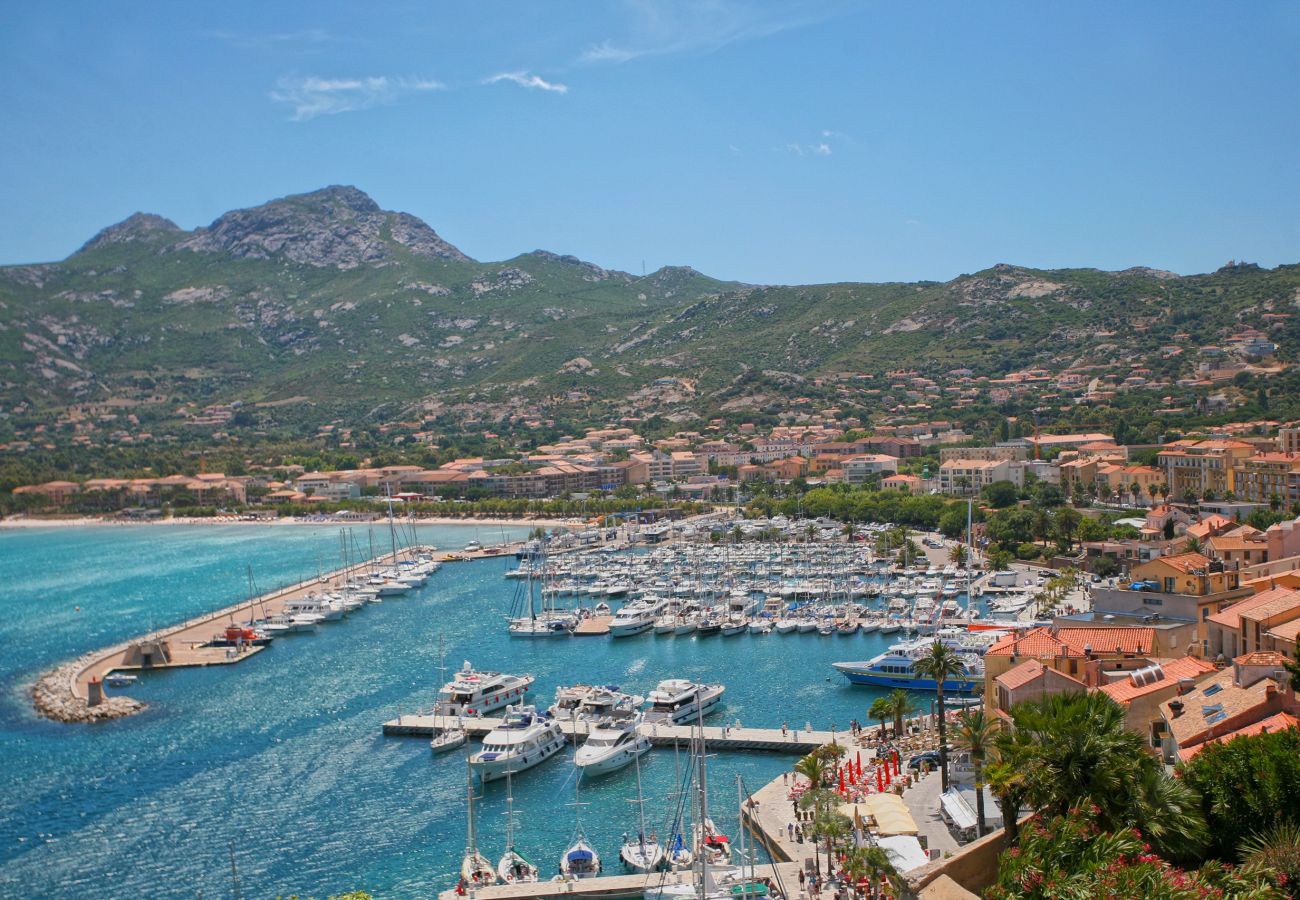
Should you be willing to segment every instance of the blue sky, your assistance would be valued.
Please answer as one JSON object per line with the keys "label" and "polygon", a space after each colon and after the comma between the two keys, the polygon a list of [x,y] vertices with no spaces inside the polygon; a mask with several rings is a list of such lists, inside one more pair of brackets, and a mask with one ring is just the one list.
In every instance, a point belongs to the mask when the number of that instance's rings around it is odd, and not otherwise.
{"label": "blue sky", "polygon": [[1300,3],[752,2],[741,0],[414,3],[228,2],[217,4],[158,2],[6,4],[0,29],[0,263],[61,259],[100,228],[137,210],[161,213],[187,228],[208,223],[223,211],[334,183],[356,184],[386,208],[412,211],[476,259],[495,260],[542,247],[626,270],[686,263],[715,276],[757,282],[943,279],[1001,262],[1117,269],[1140,264],[1187,272],[1210,271],[1232,257],[1271,265],[1300,259]]}

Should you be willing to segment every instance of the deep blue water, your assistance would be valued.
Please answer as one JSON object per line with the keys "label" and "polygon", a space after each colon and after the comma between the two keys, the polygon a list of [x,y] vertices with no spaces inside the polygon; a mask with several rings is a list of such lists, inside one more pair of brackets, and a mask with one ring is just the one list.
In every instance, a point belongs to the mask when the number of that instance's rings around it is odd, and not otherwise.
{"label": "deep blue water", "polygon": [[[478,667],[536,674],[535,697],[549,704],[556,685],[581,681],[616,683],[643,693],[661,678],[678,676],[726,682],[725,708],[711,720],[777,727],[784,721],[845,728],[851,716],[864,720],[875,690],[849,686],[826,665],[833,660],[864,658],[884,647],[889,637],[796,635],[755,637],[510,640],[503,625],[516,584],[503,578],[503,559],[445,565],[420,592],[367,608],[312,635],[289,636],[238,665],[147,674],[129,693],[150,705],[142,715],[93,726],[64,726],[39,719],[26,694],[38,673],[78,654],[240,599],[251,567],[260,588],[301,579],[337,559],[338,531],[327,527],[154,527],[0,531],[0,892],[0,896],[88,898],[232,897],[231,847],[244,896],[317,895],[365,888],[380,897],[425,897],[453,885],[465,842],[464,755],[433,757],[422,739],[382,737],[381,722],[429,706],[438,686],[436,644],[445,637],[449,666],[468,658]],[[514,779],[518,848],[551,874],[574,829],[572,749]],[[621,834],[635,828],[635,775],[629,769],[582,785],[583,827],[613,872]],[[783,755],[723,753],[710,761],[710,792],[713,817],[735,831],[737,772],[755,790],[793,761]],[[672,751],[655,749],[642,762],[647,820],[663,834],[676,768]],[[480,848],[494,861],[503,847],[505,786],[494,782],[479,805]],[[420,528],[419,541],[448,547],[501,538],[501,528]]]}

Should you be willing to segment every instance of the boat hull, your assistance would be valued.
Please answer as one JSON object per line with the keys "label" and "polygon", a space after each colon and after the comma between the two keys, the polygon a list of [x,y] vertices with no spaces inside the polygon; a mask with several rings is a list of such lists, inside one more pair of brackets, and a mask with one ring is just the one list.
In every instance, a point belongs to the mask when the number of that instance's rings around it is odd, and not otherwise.
{"label": "boat hull", "polygon": [[471,758],[471,766],[479,775],[481,781],[485,783],[503,778],[507,775],[514,775],[541,764],[564,748],[565,742],[564,735],[557,730],[547,742],[522,755],[513,754],[487,759],[478,754]]}
{"label": "boat hull", "polygon": [[[913,690],[936,691],[936,683],[934,679],[893,674],[874,673],[863,670],[854,670],[838,669],[852,684]],[[983,684],[983,680],[967,679],[949,679],[944,682],[944,691],[961,693],[972,692],[981,688]]]}
{"label": "boat hull", "polygon": [[589,754],[584,756],[580,748],[574,763],[584,775],[591,776],[607,774],[624,768],[651,748],[647,738],[639,738],[636,741],[602,757],[592,759]]}

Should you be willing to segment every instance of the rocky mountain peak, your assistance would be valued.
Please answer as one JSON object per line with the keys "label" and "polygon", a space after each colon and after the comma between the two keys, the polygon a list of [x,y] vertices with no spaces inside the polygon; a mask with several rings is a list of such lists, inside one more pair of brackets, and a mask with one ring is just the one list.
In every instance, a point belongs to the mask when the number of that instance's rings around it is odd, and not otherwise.
{"label": "rocky mountain peak", "polygon": [[224,253],[238,258],[267,259],[282,257],[300,264],[349,270],[361,265],[382,263],[393,259],[398,246],[413,255],[426,258],[465,261],[469,259],[421,220],[408,214],[384,211],[364,192],[352,186],[331,186],[316,191],[284,197],[256,207],[228,212],[175,246],[179,249],[212,253]]}
{"label": "rocky mountain peak", "polygon": [[182,233],[182,229],[169,219],[155,214],[137,212],[122,221],[103,229],[83,245],[79,252],[115,245],[150,239],[163,235]]}

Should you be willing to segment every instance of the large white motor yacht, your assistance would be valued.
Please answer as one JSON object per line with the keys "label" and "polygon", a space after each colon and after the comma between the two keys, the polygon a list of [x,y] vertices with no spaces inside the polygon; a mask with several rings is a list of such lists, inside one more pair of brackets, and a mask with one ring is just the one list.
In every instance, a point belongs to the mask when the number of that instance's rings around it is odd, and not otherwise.
{"label": "large white motor yacht", "polygon": [[630,764],[650,748],[650,740],[639,733],[640,717],[629,719],[608,719],[595,724],[583,745],[576,751],[575,762],[584,775],[598,775],[616,771]]}
{"label": "large white motor yacht", "polygon": [[669,679],[660,682],[656,688],[649,693],[647,698],[652,706],[645,716],[646,723],[663,722],[674,724],[694,721],[698,717],[708,715],[720,702],[726,686],[719,684],[699,684],[686,679]]}
{"label": "large white motor yacht", "polygon": [[503,723],[485,735],[481,749],[470,757],[470,762],[484,783],[518,773],[541,763],[563,748],[565,740],[559,724],[545,714],[539,714],[533,706],[517,706],[509,709]]}
{"label": "large white motor yacht", "polygon": [[509,705],[521,703],[535,678],[530,675],[516,675],[474,670],[469,661],[465,661],[460,671],[440,689],[434,709],[435,715],[450,716],[466,716],[483,715]]}

